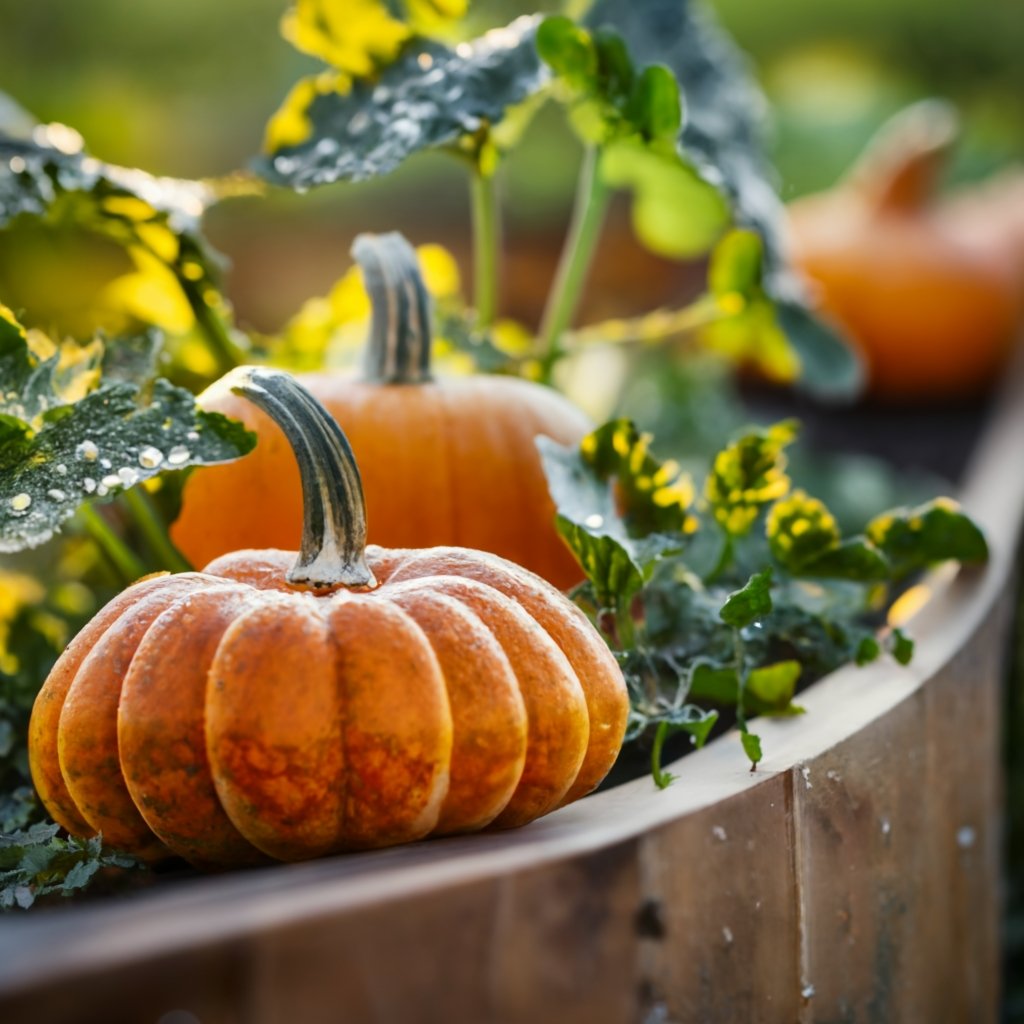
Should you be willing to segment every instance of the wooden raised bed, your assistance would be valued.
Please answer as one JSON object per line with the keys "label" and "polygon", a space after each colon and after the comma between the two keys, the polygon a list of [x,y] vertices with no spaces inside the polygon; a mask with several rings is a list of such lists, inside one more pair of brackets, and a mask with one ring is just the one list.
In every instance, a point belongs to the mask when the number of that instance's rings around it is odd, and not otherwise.
{"label": "wooden raised bed", "polygon": [[908,669],[889,662],[834,672],[801,695],[809,714],[795,720],[758,722],[767,757],[753,775],[734,735],[724,737],[674,765],[675,785],[659,792],[647,777],[586,799],[516,832],[451,839],[303,864],[183,881],[133,897],[0,920],[0,1017],[1,1021],[202,1024],[421,1022],[607,1022],[990,1021],[997,1017],[1001,822],[1000,677],[1010,615],[1013,569],[1024,509],[1024,372],[1017,373],[974,459],[960,497],[989,535],[993,558],[985,570],[934,574],[931,599],[912,624],[918,653]]}

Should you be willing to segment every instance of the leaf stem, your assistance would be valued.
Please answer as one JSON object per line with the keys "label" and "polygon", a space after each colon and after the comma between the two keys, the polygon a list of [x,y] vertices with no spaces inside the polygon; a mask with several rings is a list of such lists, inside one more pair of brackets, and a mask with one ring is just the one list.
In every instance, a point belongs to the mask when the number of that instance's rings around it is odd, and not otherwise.
{"label": "leaf stem", "polygon": [[206,338],[218,364],[218,373],[222,375],[237,366],[242,365],[249,361],[247,353],[235,342],[228,327],[207,301],[196,284],[183,280],[182,285],[199,327]]}
{"label": "leaf stem", "polygon": [[651,754],[651,770],[654,782],[659,789],[666,789],[676,777],[663,769],[661,765],[663,747],[665,742],[672,730],[669,722],[661,721],[658,725],[653,742]]}
{"label": "leaf stem", "polygon": [[169,539],[165,525],[149,497],[142,488],[136,487],[125,492],[124,497],[133,520],[162,569],[174,572],[186,572],[192,570],[192,566],[181,554]]}
{"label": "leaf stem", "polygon": [[715,581],[727,568],[734,557],[735,549],[733,535],[727,532],[723,531],[724,539],[722,549],[714,567],[707,575],[704,580],[706,584]]}
{"label": "leaf stem", "polygon": [[599,173],[601,150],[591,145],[584,153],[570,228],[563,248],[555,278],[542,319],[540,331],[542,380],[549,382],[554,365],[562,355],[561,341],[563,334],[571,324],[584,286],[612,191],[603,182]]}
{"label": "leaf stem", "polygon": [[738,726],[743,733],[748,731],[746,716],[744,705],[746,681],[744,669],[745,652],[742,634],[740,628],[733,628],[734,644],[734,663],[737,681],[737,704],[736,713]]}
{"label": "leaf stem", "polygon": [[147,567],[137,555],[128,547],[94,506],[90,504],[84,504],[78,510],[78,518],[91,538],[113,563],[127,585],[132,583],[148,573]]}
{"label": "leaf stem", "polygon": [[488,174],[475,164],[471,176],[474,276],[474,301],[476,309],[476,326],[484,330],[493,324],[497,314],[499,283],[500,244],[501,240],[500,209],[494,174]]}

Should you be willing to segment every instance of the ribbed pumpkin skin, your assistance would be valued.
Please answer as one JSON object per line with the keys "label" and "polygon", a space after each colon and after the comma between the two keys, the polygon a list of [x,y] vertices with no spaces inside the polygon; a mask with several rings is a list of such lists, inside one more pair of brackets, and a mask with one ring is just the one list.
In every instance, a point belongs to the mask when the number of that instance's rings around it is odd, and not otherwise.
{"label": "ribbed pumpkin skin", "polygon": [[[327,373],[299,377],[345,430],[361,470],[372,543],[393,547],[460,546],[494,553],[526,567],[563,590],[582,580],[581,570],[555,530],[555,514],[534,439],[543,434],[563,444],[577,444],[591,427],[583,414],[553,390],[511,378],[475,376],[414,384],[377,384]],[[255,452],[232,464],[196,469],[185,486],[181,513],[171,529],[172,539],[193,565],[204,565],[217,556],[242,548],[295,548],[301,532],[302,497],[293,455],[279,427],[247,401],[216,385],[199,398],[203,407],[241,420],[260,437]]]}
{"label": "ribbed pumpkin skin", "polygon": [[30,728],[30,762],[40,797],[55,819],[76,835],[101,831],[109,844],[155,860],[172,852],[204,867],[303,859],[344,850],[380,847],[439,834],[521,825],[592,789],[611,767],[624,734],[628,704],[623,678],[605,644],[577,609],[545,582],[503,559],[458,548],[400,551],[370,547],[366,559],[381,585],[371,591],[314,592],[285,582],[295,553],[273,550],[235,552],[215,561],[203,572],[145,579],[118,596],[88,624],[60,658],[37,699]]}

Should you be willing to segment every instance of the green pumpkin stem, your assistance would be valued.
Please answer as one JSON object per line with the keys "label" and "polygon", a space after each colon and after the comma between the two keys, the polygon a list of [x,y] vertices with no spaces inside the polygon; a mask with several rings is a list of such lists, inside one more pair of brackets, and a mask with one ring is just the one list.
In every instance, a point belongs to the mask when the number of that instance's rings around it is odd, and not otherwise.
{"label": "green pumpkin stem", "polygon": [[422,279],[415,251],[401,234],[393,232],[381,235],[361,234],[354,241],[352,255],[360,266],[372,307],[372,328],[364,359],[364,378],[374,383],[412,384],[430,381],[431,333],[430,299]]}
{"label": "green pumpkin stem", "polygon": [[375,587],[376,581],[364,558],[367,531],[365,505],[360,475],[351,447],[341,427],[319,401],[292,376],[282,371],[256,367],[243,367],[235,370],[230,389],[257,405],[280,427],[292,448],[298,464],[303,496],[303,530],[299,558],[288,574],[289,582],[320,589],[341,585],[352,587]]}

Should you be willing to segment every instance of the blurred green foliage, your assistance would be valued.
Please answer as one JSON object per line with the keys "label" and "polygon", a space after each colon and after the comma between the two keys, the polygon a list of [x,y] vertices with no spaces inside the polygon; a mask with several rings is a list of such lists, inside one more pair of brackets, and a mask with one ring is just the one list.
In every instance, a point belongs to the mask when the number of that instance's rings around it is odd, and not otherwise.
{"label": "blurred green foliage", "polygon": [[[257,147],[266,118],[301,72],[315,69],[316,62],[280,44],[277,26],[286,0],[178,0],[173,4],[144,0],[90,0],[89,4],[54,0],[0,0],[0,62],[4,88],[41,119],[75,124],[99,157],[168,174],[191,176],[225,172],[241,164]],[[1024,153],[1024,25],[1019,0],[866,0],[776,0],[715,0],[713,5],[729,31],[751,55],[777,108],[778,161],[787,193],[821,186],[834,178],[884,116],[911,99],[928,94],[948,95],[965,111],[970,141],[960,172],[975,175],[1001,159]],[[519,0],[482,0],[472,5],[475,19],[487,26],[524,11],[558,9],[558,3],[525,4]]]}

